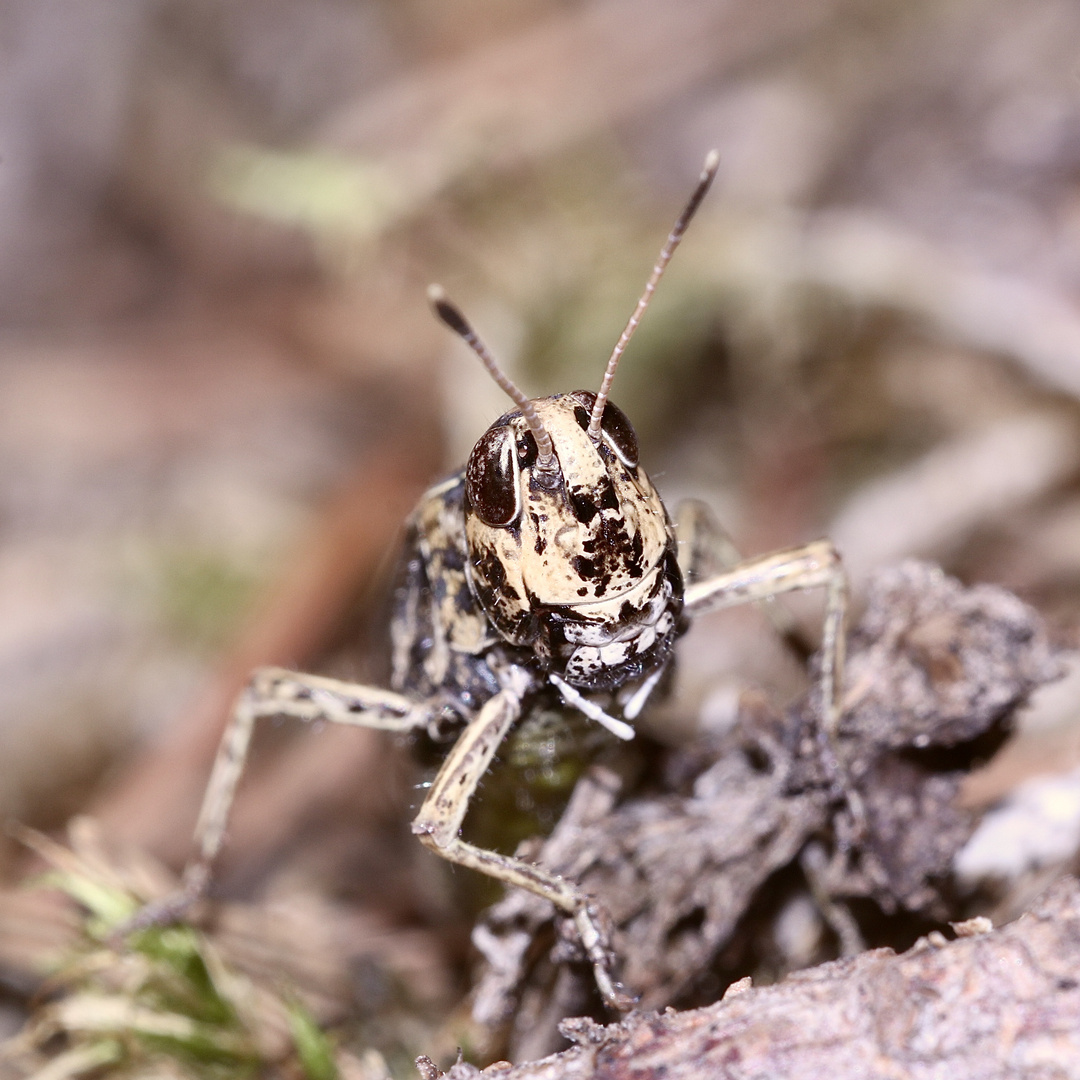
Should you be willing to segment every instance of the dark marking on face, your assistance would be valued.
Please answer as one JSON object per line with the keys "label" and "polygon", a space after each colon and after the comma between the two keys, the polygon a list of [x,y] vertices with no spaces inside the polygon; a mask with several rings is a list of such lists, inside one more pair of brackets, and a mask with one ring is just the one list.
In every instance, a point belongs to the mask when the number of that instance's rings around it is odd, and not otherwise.
{"label": "dark marking on face", "polygon": [[538,455],[538,451],[534,436],[530,431],[521,436],[517,443],[517,452],[520,469],[524,469],[529,468],[534,465]]}
{"label": "dark marking on face", "polygon": [[488,548],[483,548],[474,559],[473,564],[479,577],[486,583],[495,594],[515,600],[521,599],[519,593],[507,580],[505,570],[497,552]]}
{"label": "dark marking on face", "polygon": [[534,551],[538,554],[543,554],[546,549],[547,543],[541,531],[540,516],[534,511],[530,509],[529,514],[536,535],[534,543]]}
{"label": "dark marking on face", "polygon": [[635,533],[630,544],[630,549],[629,558],[627,562],[627,570],[631,577],[636,579],[641,577],[644,571],[643,562],[643,542],[640,533]]}
{"label": "dark marking on face", "polygon": [[536,635],[535,616],[530,612],[507,612],[506,607],[507,596],[512,597],[515,602],[518,598],[518,592],[506,585],[500,590],[496,590],[479,578],[479,569],[472,579],[472,591],[482,610],[486,613],[502,635],[515,644],[528,646]]}
{"label": "dark marking on face", "polygon": [[595,577],[599,573],[597,562],[580,556],[575,556],[572,560],[572,565],[575,572],[581,577],[587,579]]}
{"label": "dark marking on face", "polygon": [[598,508],[587,494],[580,487],[569,492],[569,496],[571,507],[577,520],[583,524],[589,524],[598,512]]}
{"label": "dark marking on face", "polygon": [[619,509],[619,501],[613,485],[608,481],[606,481],[600,493],[599,503],[600,508],[606,510],[615,510]]}
{"label": "dark marking on face", "polygon": [[[635,557],[635,548],[623,520],[619,518],[603,518],[600,525],[599,550],[613,566],[621,562],[627,562]],[[641,549],[639,547],[636,562],[641,563]],[[640,545],[640,537],[635,532],[635,537]]]}

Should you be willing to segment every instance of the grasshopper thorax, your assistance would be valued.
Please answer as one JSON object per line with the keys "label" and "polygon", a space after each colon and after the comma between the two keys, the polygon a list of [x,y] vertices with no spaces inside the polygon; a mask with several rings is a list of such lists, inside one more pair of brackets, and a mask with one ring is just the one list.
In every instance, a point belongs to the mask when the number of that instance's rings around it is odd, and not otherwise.
{"label": "grasshopper thorax", "polygon": [[499,417],[475,445],[466,468],[465,526],[470,587],[494,627],[509,643],[530,648],[569,683],[584,689],[611,689],[648,674],[666,662],[680,622],[683,586],[677,563],[674,534],[661,499],[638,462],[637,438],[624,413],[608,402],[603,414],[601,438],[594,443],[587,431],[596,395],[586,390],[531,401],[551,441],[554,461],[542,465],[534,435],[520,410]]}

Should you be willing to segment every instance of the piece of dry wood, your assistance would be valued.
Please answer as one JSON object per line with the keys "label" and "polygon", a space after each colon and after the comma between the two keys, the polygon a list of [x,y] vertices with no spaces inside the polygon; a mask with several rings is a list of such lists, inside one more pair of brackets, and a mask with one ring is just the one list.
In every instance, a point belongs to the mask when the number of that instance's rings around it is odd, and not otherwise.
{"label": "piece of dry wood", "polygon": [[835,1080],[963,1078],[967,1080],[1004,1080],[1018,1077],[1061,1080],[1080,1076],[1080,883],[1071,877],[1058,882],[1023,918],[997,931],[978,934],[979,927],[964,928],[955,942],[934,934],[900,956],[882,948],[793,975],[780,984],[756,990],[743,986],[707,1008],[683,1012],[635,1013],[621,1023],[606,1027],[581,1019],[564,1022],[563,1032],[579,1044],[564,1052],[515,1068],[456,1065],[445,1075],[455,1080],[497,1075],[502,1080],[575,1080],[665,1076],[665,1080],[798,1078]]}
{"label": "piece of dry wood", "polygon": [[[829,846],[833,856],[802,869],[823,917],[848,951],[855,951],[860,934],[853,918],[832,900],[870,899],[878,912],[906,916],[905,929],[890,937],[875,924],[873,944],[907,943],[918,920],[961,918],[952,886],[952,862],[979,820],[973,811],[956,806],[957,791],[971,761],[1000,741],[1013,710],[1034,687],[1059,675],[1061,666],[1035,611],[1004,590],[989,585],[966,588],[930,565],[911,562],[878,573],[870,587],[866,612],[852,636],[844,717],[836,750],[844,794],[838,789],[812,700],[798,703],[783,715],[745,711],[735,729],[717,743],[669,753],[662,765],[669,791],[630,799],[618,807],[607,780],[587,776],[558,829],[535,857],[600,899],[612,915],[614,949],[623,962],[623,979],[649,1009],[702,999],[694,985],[704,978],[737,978],[740,961],[716,964],[743,921],[762,905],[763,889],[777,870],[793,865],[810,840]],[[552,950],[552,908],[534,896],[514,891],[489,912],[474,937],[488,963],[476,990],[474,1016],[491,1029],[510,1023],[509,1044],[517,1057],[553,1048],[549,996],[579,1011],[589,1008],[587,969],[577,971],[584,985],[575,992],[554,966],[574,955],[574,936],[559,922]],[[768,953],[775,929],[769,922],[741,929],[739,947]]]}

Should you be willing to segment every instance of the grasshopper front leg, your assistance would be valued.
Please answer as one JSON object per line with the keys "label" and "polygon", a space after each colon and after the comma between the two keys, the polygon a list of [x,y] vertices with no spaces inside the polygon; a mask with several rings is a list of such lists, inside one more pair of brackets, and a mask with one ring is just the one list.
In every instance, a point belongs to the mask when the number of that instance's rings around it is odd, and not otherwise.
{"label": "grasshopper front leg", "polygon": [[611,976],[608,940],[603,928],[603,917],[595,901],[562,878],[528,862],[477,847],[462,840],[459,833],[471,799],[496,750],[521,713],[521,695],[505,686],[465,729],[439,771],[411,828],[423,844],[445,859],[473,869],[505,883],[522,888],[550,901],[556,907],[573,918],[583,947],[593,967],[597,985],[607,1005],[619,1011],[627,1011],[635,1002]]}
{"label": "grasshopper front leg", "polygon": [[[678,505],[675,512],[675,530],[678,541],[678,560],[686,586],[697,584],[732,569],[746,561],[730,535],[722,526],[706,503],[696,499],[686,499]],[[773,625],[780,636],[804,662],[814,650],[804,638],[796,620],[789,610],[774,596],[767,596],[761,602],[761,609]]]}
{"label": "grasshopper front leg", "polygon": [[731,567],[688,585],[685,595],[685,611],[693,616],[742,604],[768,600],[787,592],[822,587],[826,594],[820,677],[822,708],[825,731],[831,744],[836,742],[841,716],[845,642],[843,633],[847,606],[847,580],[837,551],[831,541],[824,539],[794,548],[742,561]]}
{"label": "grasshopper front leg", "polygon": [[[865,808],[856,790],[845,781],[839,758],[837,742],[842,714],[846,611],[848,586],[840,557],[831,541],[823,539],[798,547],[743,561],[688,586],[685,595],[685,610],[693,616],[741,604],[773,599],[786,592],[823,587],[826,597],[820,668],[820,694],[823,720],[820,739],[823,764],[830,775],[833,794],[846,804],[855,836],[864,833],[866,826]],[[792,634],[785,626],[788,614],[781,608],[772,604],[773,623],[788,637]],[[841,839],[841,845],[846,846],[849,840]]]}

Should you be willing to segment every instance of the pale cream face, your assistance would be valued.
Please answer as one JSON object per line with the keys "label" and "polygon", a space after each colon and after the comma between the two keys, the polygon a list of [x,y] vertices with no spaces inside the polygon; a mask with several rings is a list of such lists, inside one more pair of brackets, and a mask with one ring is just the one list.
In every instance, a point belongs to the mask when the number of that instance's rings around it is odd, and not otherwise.
{"label": "pale cream face", "polygon": [[674,536],[661,500],[637,460],[636,438],[623,414],[609,404],[600,443],[593,443],[586,431],[593,394],[581,391],[533,402],[553,443],[558,469],[548,473],[536,467],[536,446],[523,417],[514,413],[497,421],[478,443],[467,469],[466,537],[469,552],[468,571],[473,592],[500,633],[511,643],[530,645],[563,661],[568,680],[584,686],[604,677],[603,670],[657,655],[654,646],[668,644],[681,608],[681,581],[674,566]]}
{"label": "pale cream face", "polygon": [[564,398],[537,402],[537,410],[553,441],[565,480],[564,487],[551,492],[533,488],[525,498],[521,526],[522,575],[527,594],[545,605],[576,605],[615,598],[640,584],[644,574],[658,564],[670,537],[664,506],[643,469],[628,467],[604,440],[599,448],[590,439]]}

